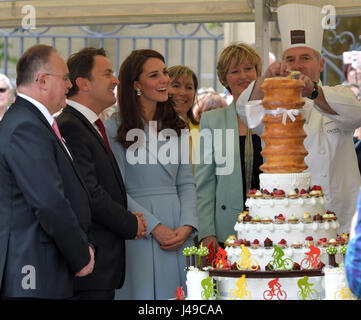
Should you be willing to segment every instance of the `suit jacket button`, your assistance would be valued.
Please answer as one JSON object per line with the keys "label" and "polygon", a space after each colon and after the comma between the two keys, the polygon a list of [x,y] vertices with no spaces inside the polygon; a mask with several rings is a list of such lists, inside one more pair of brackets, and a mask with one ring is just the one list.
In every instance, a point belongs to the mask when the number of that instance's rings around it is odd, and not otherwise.
{"label": "suit jacket button", "polygon": [[226,205],[222,205],[221,208],[224,210],[226,210]]}

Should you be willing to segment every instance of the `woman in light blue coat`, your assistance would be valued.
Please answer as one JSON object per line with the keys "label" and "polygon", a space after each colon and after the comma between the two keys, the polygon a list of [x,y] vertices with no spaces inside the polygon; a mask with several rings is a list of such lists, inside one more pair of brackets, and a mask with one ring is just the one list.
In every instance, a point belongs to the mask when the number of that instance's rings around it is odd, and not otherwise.
{"label": "woman in light blue coat", "polygon": [[172,103],[168,98],[168,86],[170,81],[162,55],[153,50],[134,50],[121,65],[119,73],[118,100],[120,111],[105,123],[110,145],[122,173],[127,191],[128,199],[128,209],[133,212],[142,212],[148,226],[146,238],[138,240],[126,241],[126,272],[124,286],[116,292],[116,299],[172,299],[178,286],[185,287],[185,274],[186,260],[182,253],[185,246],[193,245],[192,240],[198,227],[196,212],[195,182],[193,178],[189,155],[188,135],[184,130],[186,125],[175,113]]}

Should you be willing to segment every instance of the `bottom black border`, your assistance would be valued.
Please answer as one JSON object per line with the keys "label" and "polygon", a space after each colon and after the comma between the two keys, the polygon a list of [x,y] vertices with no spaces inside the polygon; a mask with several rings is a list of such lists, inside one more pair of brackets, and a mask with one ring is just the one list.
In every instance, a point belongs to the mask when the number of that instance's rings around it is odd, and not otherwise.
{"label": "bottom black border", "polygon": [[[184,301],[173,300],[141,301],[137,300],[127,301],[57,301],[40,300],[22,301],[0,301],[1,312],[5,315],[7,311],[13,318],[16,314],[49,319],[49,316],[63,317],[76,316],[79,314],[83,318],[88,315],[92,318],[97,317],[105,318],[109,316],[121,319],[137,320],[160,319],[236,319],[243,316],[257,318],[265,317],[268,319],[278,318],[282,315],[287,315],[292,317],[300,311],[311,318],[313,314],[319,314],[323,317],[328,315],[333,316],[339,311],[345,316],[354,310],[355,312],[359,311],[361,305],[360,301],[329,301],[331,300],[303,301],[290,300],[284,301],[255,301],[251,300],[247,301],[231,301],[227,300],[207,301],[183,300]],[[268,312],[266,316],[262,316],[264,312]]]}

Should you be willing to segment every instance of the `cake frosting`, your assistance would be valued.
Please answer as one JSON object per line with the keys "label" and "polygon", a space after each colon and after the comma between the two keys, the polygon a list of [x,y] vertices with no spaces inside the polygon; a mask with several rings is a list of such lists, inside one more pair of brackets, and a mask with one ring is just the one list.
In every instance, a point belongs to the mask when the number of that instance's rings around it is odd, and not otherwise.
{"label": "cake frosting", "polygon": [[325,276],[325,300],[355,300],[358,298],[352,294],[347,282],[346,271],[344,267],[335,267],[329,266],[323,269]]}
{"label": "cake frosting", "polygon": [[284,190],[287,194],[293,191],[297,188],[300,190],[305,189],[309,189],[311,185],[311,172],[303,172],[301,173],[284,173],[270,174],[262,173],[259,175],[260,183],[260,188],[263,189],[273,190],[273,188]]}
{"label": "cake frosting", "polygon": [[[301,289],[298,284],[300,280],[304,279],[305,275],[296,275],[292,277],[282,277],[282,274],[272,274],[271,277],[263,277],[252,278],[252,274],[245,278],[246,286],[246,290],[250,293],[244,297],[237,296],[235,300],[302,300]],[[217,287],[221,294],[221,300],[230,300],[230,293],[237,288],[237,282],[239,278],[230,277],[214,276],[214,278],[217,282]],[[324,288],[323,277],[318,274],[314,276],[308,276],[308,282],[312,285],[312,289],[317,293],[312,298],[320,299],[324,299]],[[281,287],[281,289],[285,294],[277,297],[277,290],[275,290],[275,294],[272,296],[267,295],[267,291],[271,290],[269,283],[277,278],[277,276],[279,277],[277,281]],[[309,300],[314,300],[310,297]]]}
{"label": "cake frosting", "polygon": [[187,300],[202,300],[202,293],[203,289],[202,284],[202,280],[206,279],[209,275],[209,272],[192,266],[188,269],[186,278],[187,294]]}

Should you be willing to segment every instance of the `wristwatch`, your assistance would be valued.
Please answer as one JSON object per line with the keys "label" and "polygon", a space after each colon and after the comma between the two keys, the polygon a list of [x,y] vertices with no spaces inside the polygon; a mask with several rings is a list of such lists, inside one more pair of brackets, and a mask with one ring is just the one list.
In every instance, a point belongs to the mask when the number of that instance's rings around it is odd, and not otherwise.
{"label": "wristwatch", "polygon": [[312,100],[316,99],[318,96],[319,92],[317,82],[313,81],[314,85],[314,88],[310,95],[306,98],[308,98]]}

